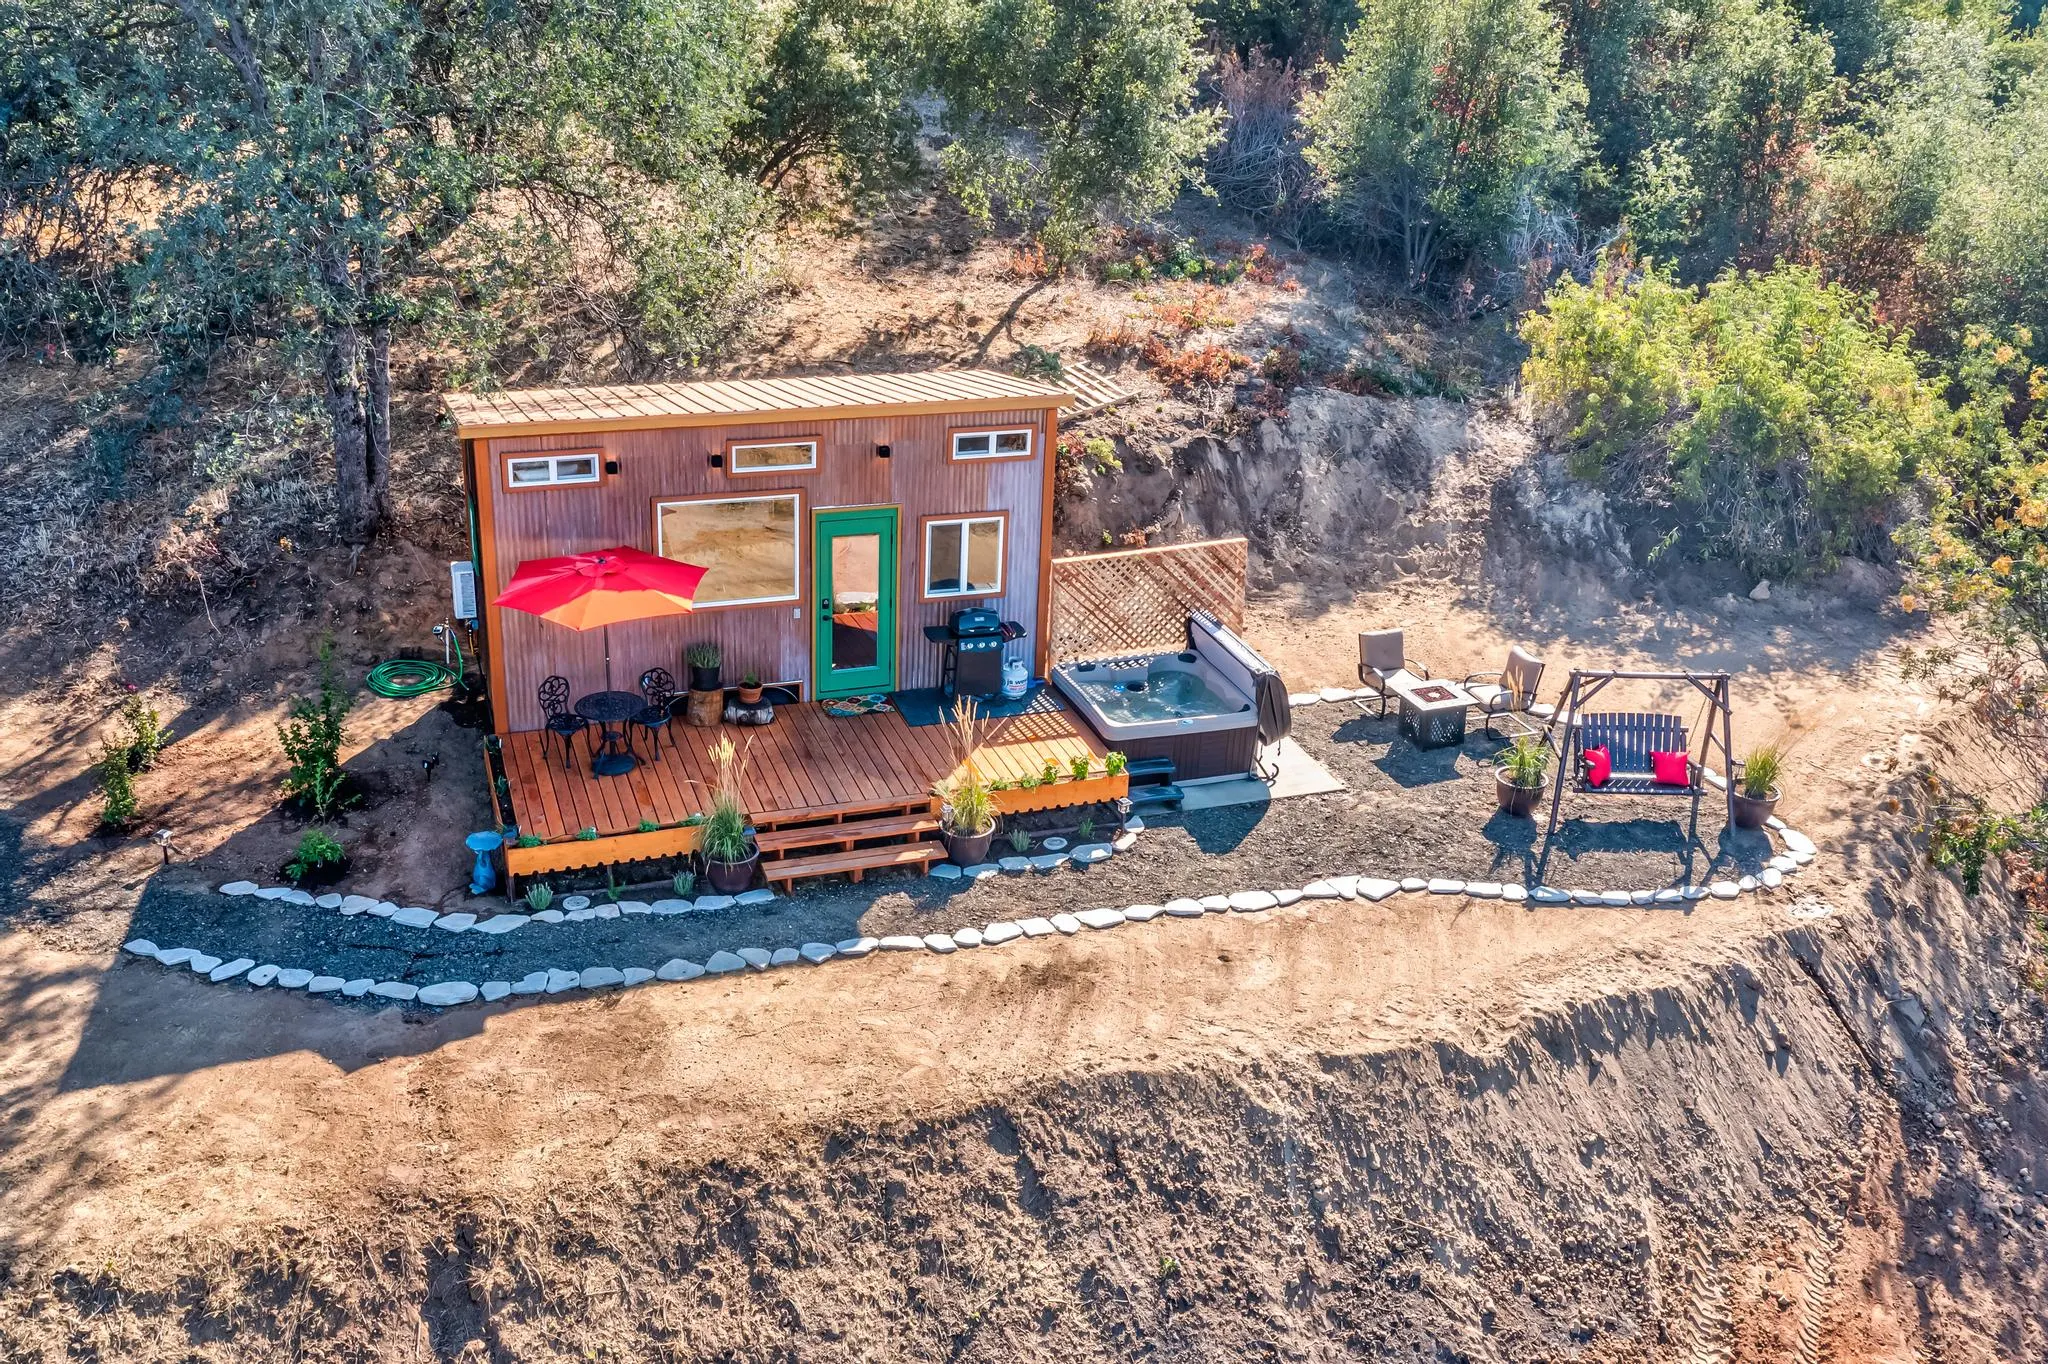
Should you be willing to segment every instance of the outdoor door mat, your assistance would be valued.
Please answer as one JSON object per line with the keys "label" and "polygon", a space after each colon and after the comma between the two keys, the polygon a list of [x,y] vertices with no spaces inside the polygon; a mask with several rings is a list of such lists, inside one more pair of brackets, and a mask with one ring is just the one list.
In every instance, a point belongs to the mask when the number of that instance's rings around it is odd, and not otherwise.
{"label": "outdoor door mat", "polygon": [[[952,723],[956,717],[954,706],[936,687],[896,691],[890,698],[909,727],[920,727]],[[1026,715],[1055,713],[1065,709],[1061,700],[1040,681],[1033,681],[1023,697],[1013,701],[999,698],[981,698],[977,704],[978,715],[988,719],[1000,719]]]}

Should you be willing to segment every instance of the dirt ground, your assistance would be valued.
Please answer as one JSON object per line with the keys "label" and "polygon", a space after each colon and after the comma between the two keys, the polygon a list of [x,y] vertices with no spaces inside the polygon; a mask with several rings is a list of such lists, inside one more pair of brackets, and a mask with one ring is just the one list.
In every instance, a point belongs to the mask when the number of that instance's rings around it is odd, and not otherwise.
{"label": "dirt ground", "polygon": [[[1864,591],[1783,588],[1754,603],[1708,572],[1645,589],[1576,564],[1456,552],[1495,537],[1483,458],[1431,509],[1445,551],[1357,592],[1343,540],[1315,547],[1333,571],[1282,575],[1253,602],[1248,634],[1297,687],[1352,683],[1357,630],[1395,625],[1439,676],[1497,668],[1514,642],[1545,657],[1548,695],[1575,665],[1733,670],[1737,748],[1772,737],[1789,744],[1783,813],[1824,848],[1790,893],[1673,912],[1529,909],[1442,896],[1309,904],[940,957],[912,956],[436,1015],[208,985],[118,955],[117,943],[167,913],[193,933],[247,931],[216,901],[180,892],[280,863],[299,832],[276,808],[276,727],[325,632],[349,671],[429,640],[452,552],[445,506],[366,554],[281,546],[232,601],[167,605],[118,627],[6,637],[0,678],[0,1357],[29,1360],[1042,1359],[1993,1361],[2048,1358],[2048,1106],[2037,944],[2011,895],[1965,901],[1914,841],[1921,764],[1999,797],[2032,780],[1900,661],[1931,634]],[[1417,793],[1387,766],[1386,726],[1320,707],[1301,714],[1304,741],[1348,781],[1343,794],[1149,831],[1139,851],[1090,875],[983,886],[949,908],[915,882],[790,900],[771,922],[894,925],[1148,899],[1152,879],[1279,884],[1444,847],[1489,860],[1475,743],[1458,778]],[[808,257],[757,365],[1007,358],[1028,342],[1070,351],[1129,298],[1007,274],[997,246],[958,250],[944,221],[928,234],[823,244]],[[456,904],[468,867],[455,839],[483,819],[474,736],[432,702],[363,701],[351,761],[378,800],[354,822],[365,890]],[[134,837],[100,838],[87,765],[129,682],[159,701],[179,739],[139,784],[145,815]],[[1241,336],[1288,325],[1409,346],[1407,326],[1361,309],[1340,272],[1297,269],[1296,283],[1240,292]],[[1127,418],[1135,445],[1182,441],[1219,397],[1152,388]],[[1638,872],[1596,834],[1633,814],[1582,807],[1565,855],[1587,879]],[[415,393],[408,427],[417,486],[431,489],[435,444]],[[1616,700],[1694,706],[1645,687]],[[173,830],[169,867],[148,834]]]}

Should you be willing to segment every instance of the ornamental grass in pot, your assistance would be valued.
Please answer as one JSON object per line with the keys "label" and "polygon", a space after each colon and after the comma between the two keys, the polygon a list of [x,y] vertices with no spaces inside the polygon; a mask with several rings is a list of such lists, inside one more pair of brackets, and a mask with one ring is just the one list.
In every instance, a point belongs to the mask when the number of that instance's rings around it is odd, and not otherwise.
{"label": "ornamental grass in pot", "polygon": [[987,862],[996,830],[996,812],[993,787],[980,771],[976,756],[978,740],[979,714],[975,699],[966,696],[958,700],[951,736],[956,758],[956,777],[942,789],[941,836],[951,861],[963,867]]}
{"label": "ornamental grass in pot", "polygon": [[1763,828],[1774,812],[1781,793],[1777,783],[1782,770],[1782,752],[1776,744],[1766,744],[1750,750],[1743,759],[1733,798],[1734,821],[1737,828],[1752,830]]}
{"label": "ornamental grass in pot", "polygon": [[689,689],[696,692],[714,692],[722,690],[721,670],[722,652],[717,642],[700,642],[689,646],[684,655],[689,673]]}
{"label": "ornamental grass in pot", "polygon": [[731,896],[751,887],[760,859],[750,815],[745,807],[742,790],[746,764],[745,754],[726,736],[721,736],[708,750],[717,770],[708,812],[700,827],[699,851],[704,867],[705,879],[715,893]]}
{"label": "ornamental grass in pot", "polygon": [[1546,782],[1551,755],[1549,748],[1536,736],[1522,735],[1496,758],[1496,797],[1498,808],[1509,815],[1529,818]]}

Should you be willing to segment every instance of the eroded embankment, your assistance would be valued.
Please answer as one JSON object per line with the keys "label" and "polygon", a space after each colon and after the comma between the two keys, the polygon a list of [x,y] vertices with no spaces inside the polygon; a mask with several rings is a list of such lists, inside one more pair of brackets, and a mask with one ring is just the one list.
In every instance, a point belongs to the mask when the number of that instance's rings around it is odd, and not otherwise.
{"label": "eroded embankment", "polygon": [[254,1239],[137,1247],[122,1262],[15,1273],[0,1300],[0,1347],[20,1359],[1061,1359],[1709,1360],[2040,1357],[2041,1255],[2012,1151],[2038,1149],[2039,1000],[2018,985],[2027,945],[2023,915],[1998,895],[1967,903],[1889,835],[1889,872],[1858,848],[1873,889],[1829,891],[1836,912],[1672,983],[1529,1018],[1502,1040],[1236,1060],[1095,1075],[916,1124],[813,1128],[716,1164],[608,1163],[603,1150],[562,1154],[548,1193],[458,1204],[431,1191],[344,1226],[315,1209]]}

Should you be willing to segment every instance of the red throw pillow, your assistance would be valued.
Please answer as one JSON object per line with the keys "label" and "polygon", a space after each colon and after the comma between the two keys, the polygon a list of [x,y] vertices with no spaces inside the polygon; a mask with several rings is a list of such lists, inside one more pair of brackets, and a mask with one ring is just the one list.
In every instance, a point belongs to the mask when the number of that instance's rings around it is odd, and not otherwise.
{"label": "red throw pillow", "polygon": [[1683,786],[1690,784],[1688,755],[1684,752],[1660,752],[1652,751],[1651,758],[1654,780],[1660,784]]}
{"label": "red throw pillow", "polygon": [[1584,749],[1582,755],[1586,765],[1586,773],[1589,784],[1597,787],[1605,784],[1611,776],[1612,767],[1610,755],[1605,746]]}

